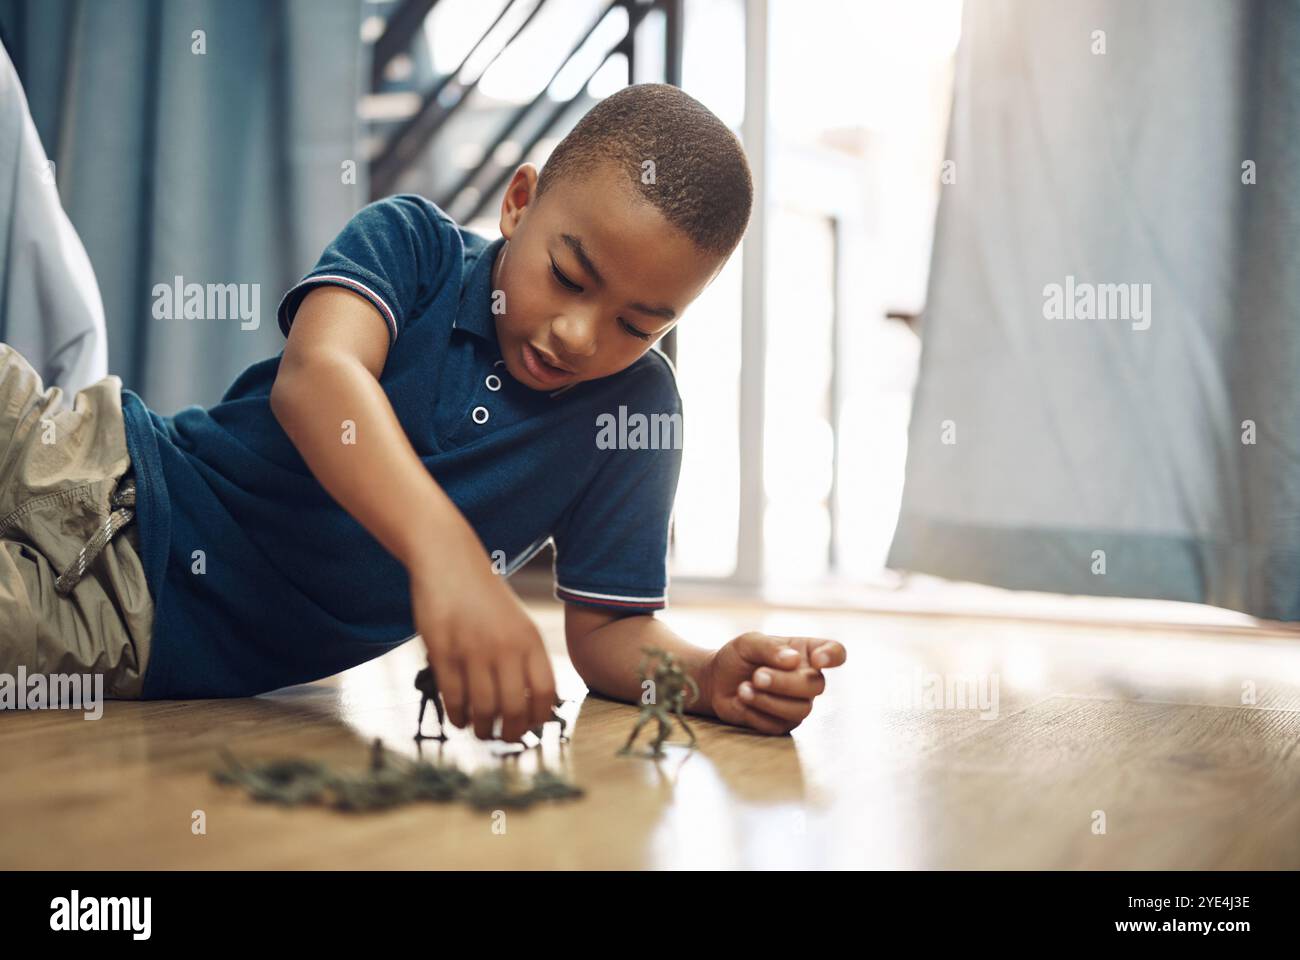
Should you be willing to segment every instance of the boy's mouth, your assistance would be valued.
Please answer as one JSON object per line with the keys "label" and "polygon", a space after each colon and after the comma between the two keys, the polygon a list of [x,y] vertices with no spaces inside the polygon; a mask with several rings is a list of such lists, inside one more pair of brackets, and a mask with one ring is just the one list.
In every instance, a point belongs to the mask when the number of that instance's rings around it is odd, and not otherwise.
{"label": "boy's mouth", "polygon": [[522,355],[523,363],[528,372],[538,380],[548,385],[553,385],[573,377],[573,372],[548,361],[544,355],[529,343],[525,342],[522,347]]}

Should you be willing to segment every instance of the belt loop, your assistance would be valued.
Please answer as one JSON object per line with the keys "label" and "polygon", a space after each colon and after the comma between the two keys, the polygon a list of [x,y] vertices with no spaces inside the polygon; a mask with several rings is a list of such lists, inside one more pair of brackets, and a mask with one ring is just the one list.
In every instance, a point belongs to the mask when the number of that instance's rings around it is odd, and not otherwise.
{"label": "belt loop", "polygon": [[110,496],[110,514],[78,553],[73,561],[55,582],[55,589],[60,595],[68,596],[91,564],[116,533],[134,518],[136,499],[135,478],[128,474],[121,478]]}

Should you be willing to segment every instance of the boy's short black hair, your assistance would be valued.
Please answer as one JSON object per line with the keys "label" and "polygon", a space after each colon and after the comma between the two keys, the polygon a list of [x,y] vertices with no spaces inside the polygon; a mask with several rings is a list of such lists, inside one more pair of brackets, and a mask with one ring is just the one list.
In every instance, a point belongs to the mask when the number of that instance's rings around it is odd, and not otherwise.
{"label": "boy's short black hair", "polygon": [[703,104],[671,84],[645,83],[628,86],[595,104],[554,149],[538,177],[537,198],[561,179],[589,173],[605,162],[613,162],[626,172],[629,185],[704,252],[728,257],[743,236],[749,220],[753,199],[752,177],[743,147],[729,128]]}

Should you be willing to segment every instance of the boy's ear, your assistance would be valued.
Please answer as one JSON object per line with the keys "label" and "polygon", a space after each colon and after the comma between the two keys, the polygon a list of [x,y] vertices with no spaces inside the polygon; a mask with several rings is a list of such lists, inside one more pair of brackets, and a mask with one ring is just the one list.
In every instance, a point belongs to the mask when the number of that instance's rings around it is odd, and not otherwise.
{"label": "boy's ear", "polygon": [[508,240],[535,198],[538,175],[537,167],[530,163],[524,163],[517,168],[506,189],[502,202],[499,228],[502,235]]}

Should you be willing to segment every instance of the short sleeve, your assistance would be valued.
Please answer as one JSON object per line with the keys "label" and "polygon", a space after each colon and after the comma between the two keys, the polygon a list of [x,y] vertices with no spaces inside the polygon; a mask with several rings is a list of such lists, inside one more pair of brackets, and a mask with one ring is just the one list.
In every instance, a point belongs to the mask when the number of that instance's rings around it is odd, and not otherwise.
{"label": "short sleeve", "polygon": [[663,609],[667,601],[667,554],[670,521],[680,472],[682,429],[681,404],[674,385],[670,397],[657,403],[623,406],[604,415],[605,440],[615,439],[618,447],[603,451],[606,459],[583,492],[568,509],[553,533],[555,549],[555,596],[562,601],[634,613]]}
{"label": "short sleeve", "polygon": [[443,260],[443,247],[448,226],[446,215],[427,199],[413,194],[402,194],[375,201],[356,213],[325,250],[311,271],[286,293],[277,310],[278,325],[286,338],[300,302],[311,289],[323,285],[339,285],[369,299],[387,323],[391,345],[427,294]]}

